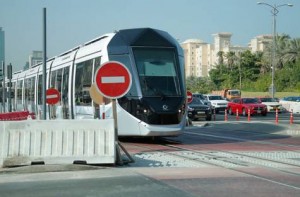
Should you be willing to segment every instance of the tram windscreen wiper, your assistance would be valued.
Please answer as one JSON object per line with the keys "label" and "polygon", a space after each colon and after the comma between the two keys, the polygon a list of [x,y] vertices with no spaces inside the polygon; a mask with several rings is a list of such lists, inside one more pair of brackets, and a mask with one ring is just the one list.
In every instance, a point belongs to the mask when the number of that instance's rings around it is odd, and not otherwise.
{"label": "tram windscreen wiper", "polygon": [[149,63],[155,65],[163,65],[167,64],[163,61],[155,60],[154,61],[150,61]]}

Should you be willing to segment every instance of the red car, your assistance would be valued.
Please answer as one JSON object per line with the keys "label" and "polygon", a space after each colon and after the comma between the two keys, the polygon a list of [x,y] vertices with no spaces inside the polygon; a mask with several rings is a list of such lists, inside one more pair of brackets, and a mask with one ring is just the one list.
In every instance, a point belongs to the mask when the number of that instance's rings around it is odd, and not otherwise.
{"label": "red car", "polygon": [[260,114],[264,116],[268,115],[267,114],[267,106],[264,104],[258,103],[257,99],[255,98],[238,98],[234,99],[230,102],[228,104],[227,110],[229,114],[236,114],[238,109],[238,113],[243,115],[246,116],[248,115],[248,110],[250,110],[250,113],[251,115],[256,114]]}

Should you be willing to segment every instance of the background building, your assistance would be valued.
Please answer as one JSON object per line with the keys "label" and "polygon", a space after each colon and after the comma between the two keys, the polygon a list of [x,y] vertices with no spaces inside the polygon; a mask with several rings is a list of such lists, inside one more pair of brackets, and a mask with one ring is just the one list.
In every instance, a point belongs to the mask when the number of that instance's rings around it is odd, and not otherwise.
{"label": "background building", "polygon": [[249,47],[251,51],[251,52],[255,53],[253,52],[260,51],[265,51],[266,47],[271,43],[272,43],[273,36],[271,35],[260,35],[252,39],[250,43],[249,42]]}
{"label": "background building", "polygon": [[2,64],[1,62],[4,61],[5,61],[5,41],[4,30],[3,32],[2,27],[0,27],[0,60],[0,64]]}
{"label": "background building", "polygon": [[30,68],[35,65],[39,63],[43,62],[43,52],[41,51],[32,51],[32,53],[29,57],[29,68]]}
{"label": "background building", "polygon": [[186,77],[194,76],[195,77],[204,77],[209,75],[209,71],[214,68],[220,62],[218,54],[220,51],[223,52],[223,60],[225,64],[227,60],[224,56],[229,52],[233,52],[237,53],[242,52],[249,50],[254,53],[257,51],[264,51],[269,43],[272,41],[272,36],[268,35],[262,35],[258,36],[251,40],[247,47],[239,46],[235,46],[231,45],[231,40],[232,34],[227,32],[217,33],[212,35],[214,38],[214,43],[210,44],[206,43],[201,40],[197,39],[189,39],[180,44],[184,50],[185,60],[185,65]]}

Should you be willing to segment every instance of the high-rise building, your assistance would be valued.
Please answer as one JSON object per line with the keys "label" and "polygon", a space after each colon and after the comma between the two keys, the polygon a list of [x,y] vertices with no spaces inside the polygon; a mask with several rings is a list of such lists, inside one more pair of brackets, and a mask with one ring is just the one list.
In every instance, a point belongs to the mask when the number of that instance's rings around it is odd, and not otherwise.
{"label": "high-rise building", "polygon": [[0,64],[2,64],[2,61],[5,61],[5,39],[4,30],[3,32],[2,27],[0,27]]}
{"label": "high-rise building", "polygon": [[42,62],[43,60],[43,52],[41,51],[33,51],[31,55],[29,57],[29,68],[33,66]]}

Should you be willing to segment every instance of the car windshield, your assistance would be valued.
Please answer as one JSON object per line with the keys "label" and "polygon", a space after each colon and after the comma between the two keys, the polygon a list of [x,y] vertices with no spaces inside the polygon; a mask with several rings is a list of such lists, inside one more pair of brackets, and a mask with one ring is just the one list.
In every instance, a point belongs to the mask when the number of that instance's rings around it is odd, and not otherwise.
{"label": "car windshield", "polygon": [[220,96],[208,96],[209,100],[225,100]]}
{"label": "car windshield", "polygon": [[204,105],[204,103],[201,99],[194,97],[191,103],[189,103],[195,105],[196,104],[200,105]]}
{"label": "car windshield", "polygon": [[193,94],[193,97],[196,97],[203,100],[205,99],[203,95],[201,94]]}
{"label": "car windshield", "polygon": [[257,103],[257,100],[254,98],[246,98],[242,99],[243,103]]}
{"label": "car windshield", "polygon": [[278,102],[273,98],[260,98],[261,102]]}

